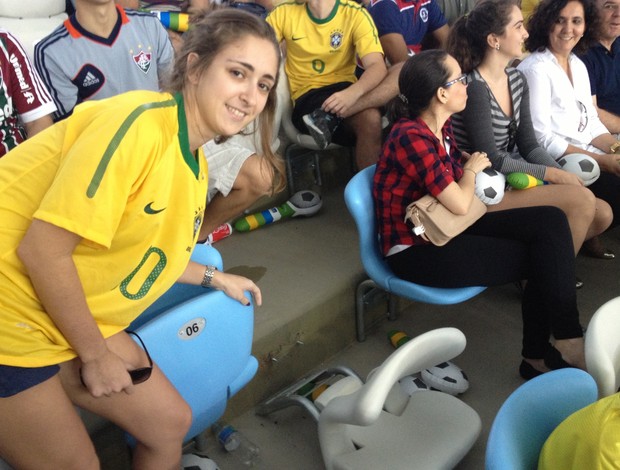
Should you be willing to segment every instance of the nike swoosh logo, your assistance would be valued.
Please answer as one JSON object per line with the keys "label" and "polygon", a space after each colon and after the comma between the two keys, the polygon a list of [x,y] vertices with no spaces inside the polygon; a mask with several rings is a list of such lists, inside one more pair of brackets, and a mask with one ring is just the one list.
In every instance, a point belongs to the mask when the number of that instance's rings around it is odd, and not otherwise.
{"label": "nike swoosh logo", "polygon": [[304,37],[298,37],[292,36],[292,40],[295,41],[296,41],[306,38]]}
{"label": "nike swoosh logo", "polygon": [[144,208],[144,212],[148,214],[156,214],[161,212],[167,208],[165,207],[161,209],[156,209],[152,208],[152,206],[153,202],[149,202]]}

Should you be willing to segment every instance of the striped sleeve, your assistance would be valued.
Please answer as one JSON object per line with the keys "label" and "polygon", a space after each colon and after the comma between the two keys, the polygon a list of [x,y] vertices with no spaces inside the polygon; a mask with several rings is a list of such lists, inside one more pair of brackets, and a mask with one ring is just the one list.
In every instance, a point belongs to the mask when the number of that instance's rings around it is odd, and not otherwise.
{"label": "striped sleeve", "polygon": [[[502,173],[523,172],[540,179],[544,178],[547,166],[559,167],[550,155],[539,146],[536,140],[529,110],[529,94],[524,76],[516,69],[507,69],[509,84],[514,111],[512,118],[505,114],[482,78],[476,72],[472,74],[473,81],[468,88],[468,99],[466,109],[453,119],[456,139],[462,149],[469,152],[482,151],[487,153],[494,168]],[[512,152],[508,149],[511,139],[514,145]],[[511,135],[511,124],[514,119],[513,130]]]}
{"label": "striped sleeve", "polygon": [[61,25],[49,35],[35,45],[34,54],[35,67],[49,90],[57,110],[54,116],[55,121],[62,119],[71,113],[77,102],[77,87],[69,80],[67,80],[62,66],[62,61],[52,56],[49,51],[54,50],[54,46],[58,41],[62,41],[69,33],[64,25]]}
{"label": "striped sleeve", "polygon": [[10,63],[11,79],[11,88],[9,92],[15,108],[22,122],[26,123],[31,122],[54,112],[56,108],[50,94],[30,60],[22,46],[15,37],[5,30],[0,30],[1,45],[3,54],[7,57]]}

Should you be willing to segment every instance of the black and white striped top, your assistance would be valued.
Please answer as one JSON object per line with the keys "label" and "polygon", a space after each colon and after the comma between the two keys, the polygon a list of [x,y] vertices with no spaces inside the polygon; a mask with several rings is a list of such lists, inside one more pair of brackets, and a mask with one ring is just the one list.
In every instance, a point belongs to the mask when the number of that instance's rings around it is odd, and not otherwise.
{"label": "black and white striped top", "polygon": [[[513,172],[523,172],[543,180],[547,166],[560,168],[559,164],[537,143],[531,119],[529,97],[529,90],[526,79],[522,73],[514,68],[507,68],[506,72],[513,106],[513,116],[508,116],[502,109],[488,86],[476,69],[470,73],[470,83],[467,90],[468,96],[466,108],[460,113],[453,115],[452,119],[454,134],[460,149],[467,152],[481,151],[486,152],[492,162],[493,168],[505,174]],[[511,139],[515,147],[510,151],[509,146]]]}

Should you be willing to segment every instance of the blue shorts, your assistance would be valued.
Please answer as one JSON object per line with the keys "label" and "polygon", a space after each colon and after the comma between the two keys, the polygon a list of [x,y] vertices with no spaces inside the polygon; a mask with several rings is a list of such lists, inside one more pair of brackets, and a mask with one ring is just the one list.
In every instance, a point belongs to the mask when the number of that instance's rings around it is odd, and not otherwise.
{"label": "blue shorts", "polygon": [[25,390],[41,383],[52,377],[59,372],[60,368],[58,365],[54,365],[35,368],[30,368],[0,365],[0,398],[6,398],[17,394]]}

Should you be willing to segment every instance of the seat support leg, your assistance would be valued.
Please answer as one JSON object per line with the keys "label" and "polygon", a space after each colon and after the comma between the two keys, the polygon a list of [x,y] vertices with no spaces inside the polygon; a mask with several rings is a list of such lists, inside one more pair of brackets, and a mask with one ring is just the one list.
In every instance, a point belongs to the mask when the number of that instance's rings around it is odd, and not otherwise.
{"label": "seat support leg", "polygon": [[383,292],[377,285],[375,282],[370,279],[366,279],[359,284],[356,289],[356,308],[355,317],[357,341],[361,342],[365,341],[365,325],[364,321],[365,311],[365,307],[370,303],[370,299],[375,297],[377,291]]}
{"label": "seat support leg", "polygon": [[392,321],[396,320],[397,316],[398,308],[398,297],[392,294],[388,294],[388,318],[391,322]]}
{"label": "seat support leg", "polygon": [[303,409],[318,423],[319,411],[313,402],[309,399],[297,393],[304,386],[312,382],[320,383],[336,375],[349,376],[355,377],[362,383],[361,377],[352,369],[346,366],[337,365],[314,373],[303,377],[296,382],[280,391],[268,399],[261,403],[256,408],[256,414],[260,416],[265,416],[273,412],[292,406],[297,406]]}

